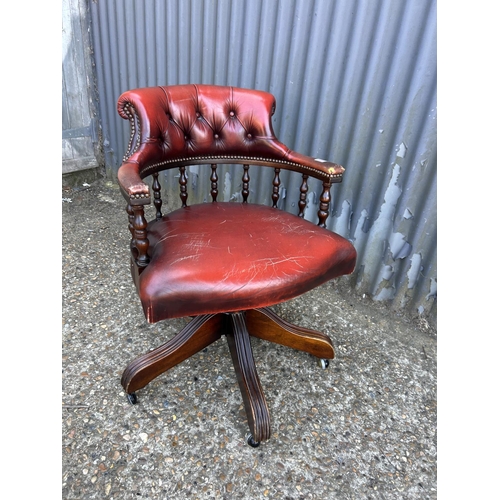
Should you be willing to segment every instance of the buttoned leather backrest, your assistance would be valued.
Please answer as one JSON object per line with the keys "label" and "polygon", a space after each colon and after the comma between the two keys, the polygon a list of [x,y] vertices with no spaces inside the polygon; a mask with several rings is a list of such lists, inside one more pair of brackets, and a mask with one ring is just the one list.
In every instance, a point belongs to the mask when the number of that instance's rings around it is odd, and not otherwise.
{"label": "buttoned leather backrest", "polygon": [[118,111],[122,117],[135,122],[136,128],[124,161],[137,161],[143,167],[166,160],[174,160],[196,156],[235,155],[263,156],[282,160],[286,158],[288,148],[277,140],[272,129],[271,118],[275,108],[275,98],[267,92],[229,87],[206,85],[178,85],[169,87],[162,86],[133,90],[123,93],[118,102]]}

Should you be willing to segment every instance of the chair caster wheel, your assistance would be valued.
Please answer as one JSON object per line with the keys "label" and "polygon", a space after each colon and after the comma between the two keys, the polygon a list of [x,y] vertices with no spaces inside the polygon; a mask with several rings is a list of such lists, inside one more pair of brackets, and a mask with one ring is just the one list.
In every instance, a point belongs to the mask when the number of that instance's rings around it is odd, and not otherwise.
{"label": "chair caster wheel", "polygon": [[247,444],[254,448],[257,448],[260,444],[260,442],[256,442],[253,438],[253,437],[249,432],[246,437]]}
{"label": "chair caster wheel", "polygon": [[134,405],[137,404],[138,399],[135,393],[130,393],[132,394],[127,394],[127,398],[130,404]]}
{"label": "chair caster wheel", "polygon": [[327,359],[318,359],[318,365],[324,370],[328,368],[329,364],[329,360]]}

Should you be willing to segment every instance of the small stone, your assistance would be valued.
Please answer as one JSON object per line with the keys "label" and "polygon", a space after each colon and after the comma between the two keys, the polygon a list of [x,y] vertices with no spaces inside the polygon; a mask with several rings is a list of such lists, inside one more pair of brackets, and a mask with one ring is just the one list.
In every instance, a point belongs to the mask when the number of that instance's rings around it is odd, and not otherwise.
{"label": "small stone", "polygon": [[148,437],[147,433],[140,433],[139,436],[144,443],[147,442],[148,438]]}

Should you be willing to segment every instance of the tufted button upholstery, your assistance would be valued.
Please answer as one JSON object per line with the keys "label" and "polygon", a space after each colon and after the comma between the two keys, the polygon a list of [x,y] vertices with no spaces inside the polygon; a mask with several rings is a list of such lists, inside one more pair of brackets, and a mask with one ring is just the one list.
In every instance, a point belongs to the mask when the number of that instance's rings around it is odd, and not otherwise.
{"label": "tufted button upholstery", "polygon": [[274,97],[267,92],[212,85],[178,85],[144,88],[127,91],[120,96],[117,106],[119,114],[124,118],[131,120],[132,109],[138,121],[138,139],[136,145],[130,148],[118,173],[120,183],[130,194],[134,194],[135,187],[150,167],[163,162],[187,159],[197,156],[238,155],[282,161],[295,162],[327,175],[341,175],[344,170],[340,165],[327,162],[321,163],[312,158],[292,151],[275,137],[271,121],[276,105]]}
{"label": "tufted button upholstery", "polygon": [[[269,119],[274,102],[274,97],[266,92],[252,91],[249,99],[248,91],[227,87],[196,85],[180,85],[167,87],[157,87],[130,91],[121,96],[117,107],[123,117],[123,108],[126,103],[131,103],[138,111],[142,119],[141,128],[141,143],[149,145],[138,151],[134,158],[143,165],[166,158],[184,157],[190,155],[236,154],[249,153],[246,139],[254,136],[261,141],[259,146],[252,145],[253,153],[269,154],[283,157],[288,150],[275,139]],[[224,134],[226,141],[223,145],[215,141]]]}

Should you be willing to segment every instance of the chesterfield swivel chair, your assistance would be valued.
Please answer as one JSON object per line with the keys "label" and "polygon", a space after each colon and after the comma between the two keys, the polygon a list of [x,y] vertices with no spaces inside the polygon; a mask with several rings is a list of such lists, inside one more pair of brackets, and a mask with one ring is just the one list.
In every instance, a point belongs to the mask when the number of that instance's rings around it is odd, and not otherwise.
{"label": "chesterfield swivel chair", "polygon": [[[326,228],[332,185],[341,182],[344,168],[337,164],[315,159],[292,151],[275,137],[271,121],[275,108],[275,98],[267,92],[212,85],[175,85],[130,90],[120,96],[117,107],[121,117],[130,121],[131,133],[128,148],[118,172],[118,182],[127,203],[128,225],[131,235],[131,272],[147,321],[151,323],[178,317],[192,317],[186,326],[165,344],[133,360],[124,370],[121,383],[131,403],[137,403],[136,392],[160,375],[221,338],[226,337],[250,428],[246,441],[252,446],[269,439],[271,432],[270,415],[255,366],[250,340],[251,336],[312,354],[324,365],[335,356],[332,342],[326,334],[291,324],[277,316],[271,307],[300,295],[332,279],[353,272],[357,253],[349,241]],[[188,205],[187,166],[204,165],[209,169],[210,181],[205,189],[210,202]],[[296,215],[278,209],[281,169],[299,174],[298,211]],[[179,172],[179,208],[163,215],[159,171],[176,168]],[[241,201],[220,201],[217,172],[221,165],[241,170]],[[253,203],[250,195],[261,186],[250,186],[251,169],[273,168],[272,183],[269,187],[269,206]],[[304,217],[309,176],[322,181],[317,225]],[[155,220],[146,221],[144,207],[154,201]]]}

